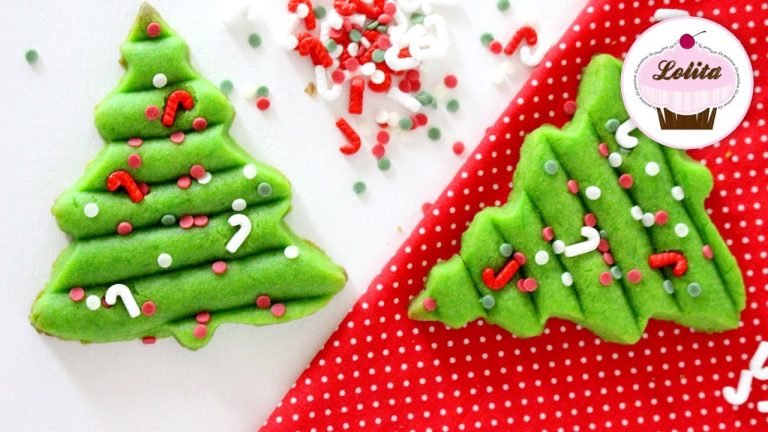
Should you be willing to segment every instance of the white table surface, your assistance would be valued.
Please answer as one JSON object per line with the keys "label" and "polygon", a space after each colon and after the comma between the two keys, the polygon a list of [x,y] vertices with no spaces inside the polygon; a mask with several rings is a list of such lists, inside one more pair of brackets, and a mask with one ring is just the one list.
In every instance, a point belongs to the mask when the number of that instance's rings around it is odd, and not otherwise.
{"label": "white table surface", "polygon": [[[530,72],[515,59],[516,69],[506,85],[494,86],[488,72],[499,65],[503,57],[490,55],[479,43],[480,34],[488,30],[505,40],[523,23],[536,23],[543,39],[556,40],[586,0],[513,1],[512,9],[502,15],[492,0],[466,1],[457,8],[440,10],[449,21],[453,43],[448,57],[427,67],[424,89],[431,90],[447,71],[457,74],[461,82],[454,94],[463,104],[458,114],[428,112],[433,123],[442,127],[443,139],[437,143],[427,139],[425,129],[393,140],[389,146],[393,169],[380,173],[367,149],[348,159],[336,150],[343,141],[333,124],[344,103],[329,106],[302,91],[313,76],[309,61],[277,46],[275,23],[286,14],[283,0],[255,2],[263,12],[262,19],[227,29],[219,19],[222,1],[156,0],[153,5],[188,42],[194,66],[210,81],[233,80],[237,91],[230,97],[238,113],[231,133],[247,151],[284,172],[291,179],[295,195],[288,223],[299,233],[317,243],[349,271],[349,284],[323,311],[299,321],[262,328],[228,325],[220,328],[209,345],[198,352],[188,351],[169,338],[147,347],[139,342],[83,345],[39,335],[26,320],[31,303],[48,278],[51,264],[68,242],[48,210],[58,195],[76,180],[103,144],[93,125],[93,107],[115,86],[122,75],[118,49],[132,23],[140,1],[52,0],[18,1],[3,0],[0,4],[0,148],[0,295],[0,429],[11,431],[75,430],[80,431],[126,431],[253,430],[257,429],[382,266],[421,218],[421,203],[435,198],[465,160],[452,154],[451,143],[463,139],[470,152]],[[264,114],[236,92],[247,85],[269,85],[273,106]],[[245,40],[252,30],[265,37],[262,47],[254,51]],[[23,58],[28,47],[39,51],[40,62],[31,68]],[[356,180],[365,180],[369,190],[361,197],[350,190]],[[376,103],[366,104],[367,118],[372,119]]]}

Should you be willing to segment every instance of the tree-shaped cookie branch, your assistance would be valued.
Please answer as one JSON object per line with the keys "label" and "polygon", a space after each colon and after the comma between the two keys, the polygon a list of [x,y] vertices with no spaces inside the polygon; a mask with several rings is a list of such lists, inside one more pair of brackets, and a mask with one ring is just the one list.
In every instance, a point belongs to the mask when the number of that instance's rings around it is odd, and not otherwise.
{"label": "tree-shaped cookie branch", "polygon": [[284,322],[314,313],[345,285],[346,273],[318,249],[292,233],[282,220],[290,208],[291,192],[289,183],[278,171],[256,162],[232,140],[228,132],[235,113],[224,95],[190,67],[187,46],[150,6],[144,4],[126,42],[121,48],[126,74],[115,91],[96,107],[96,125],[106,144],[79,182],[59,198],[52,210],[59,225],[74,240],[55,263],[50,282],[33,305],[30,322],[42,332],[65,339],[87,342],[105,342],[141,338],[147,342],[172,335],[184,346],[195,349],[206,345],[219,325],[226,322],[261,325]]}
{"label": "tree-shaped cookie branch", "polygon": [[620,146],[614,133],[618,124],[628,118],[622,102],[620,87],[621,62],[610,56],[596,56],[584,72],[574,118],[561,130],[547,125],[526,136],[514,180],[514,187],[506,206],[481,210],[463,235],[460,254],[432,268],[424,290],[411,302],[409,314],[412,319],[441,322],[456,328],[480,317],[520,337],[531,337],[541,334],[550,316],[577,322],[606,340],[632,344],[640,338],[649,318],[673,321],[703,331],[720,331],[737,327],[745,302],[743,279],[736,262],[704,210],[703,203],[714,185],[708,170],[681,151],[662,146],[635,132],[638,144]]}

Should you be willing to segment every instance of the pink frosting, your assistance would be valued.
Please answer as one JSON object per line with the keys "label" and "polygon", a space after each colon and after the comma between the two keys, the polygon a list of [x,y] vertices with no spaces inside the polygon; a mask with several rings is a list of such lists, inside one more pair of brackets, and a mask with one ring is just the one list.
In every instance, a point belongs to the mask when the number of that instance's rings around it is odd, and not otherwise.
{"label": "pink frosting", "polygon": [[[729,101],[735,92],[737,79],[736,72],[732,64],[727,58],[712,52],[697,45],[687,50],[677,44],[644,60],[638,69],[637,84],[641,97],[652,106],[668,108],[675,112],[683,114],[691,114],[700,112],[707,108],[717,107]],[[709,65],[709,70],[720,67],[720,77],[716,79],[672,79],[654,80],[653,76],[661,73],[659,64],[664,61],[674,61],[676,66],[665,75],[670,76],[674,69],[681,68],[686,71],[691,63],[701,71],[705,65]]]}

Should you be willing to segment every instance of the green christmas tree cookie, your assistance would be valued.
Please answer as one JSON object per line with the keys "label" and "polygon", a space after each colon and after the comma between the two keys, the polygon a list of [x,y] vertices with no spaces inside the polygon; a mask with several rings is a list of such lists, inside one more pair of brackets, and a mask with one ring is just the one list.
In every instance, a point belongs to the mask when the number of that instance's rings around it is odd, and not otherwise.
{"label": "green christmas tree cookie", "polygon": [[234,142],[228,132],[235,113],[224,94],[190,67],[187,45],[149,5],[144,5],[121,51],[127,72],[116,90],[96,107],[96,125],[106,144],[76,185],[60,197],[52,209],[59,225],[73,240],[54,265],[50,281],[33,305],[30,320],[39,331],[65,339],[87,342],[108,342],[141,338],[146,342],[173,335],[181,345],[195,350],[205,345],[222,322],[262,325],[291,321],[319,310],[345,283],[347,275],[320,250],[293,234],[282,219],[290,209],[291,192],[289,183],[278,171],[258,163]]}
{"label": "green christmas tree cookie", "polygon": [[617,125],[628,118],[620,93],[621,62],[607,55],[595,57],[583,73],[575,117],[562,130],[546,125],[526,136],[508,203],[502,207],[486,209],[478,213],[462,238],[460,254],[432,268],[424,289],[410,305],[409,316],[415,320],[439,321],[456,328],[480,317],[521,337],[539,336],[550,316],[577,322],[608,341],[630,344],[638,341],[650,318],[673,321],[708,333],[736,328],[745,303],[744,285],[738,265],[704,210],[703,202],[714,186],[710,172],[681,151],[657,144],[641,134],[632,134],[639,140],[636,146],[619,145],[614,134]]}

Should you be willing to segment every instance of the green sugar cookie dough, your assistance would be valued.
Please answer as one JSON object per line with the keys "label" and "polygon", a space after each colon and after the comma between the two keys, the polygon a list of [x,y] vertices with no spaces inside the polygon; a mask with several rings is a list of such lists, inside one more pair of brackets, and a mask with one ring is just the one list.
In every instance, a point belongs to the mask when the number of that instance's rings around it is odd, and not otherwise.
{"label": "green sugar cookie dough", "polygon": [[[127,71],[121,82],[96,108],[96,125],[106,144],[78,182],[58,198],[52,210],[59,227],[73,239],[54,265],[50,281],[34,302],[29,320],[41,333],[86,343],[140,339],[149,344],[159,338],[175,337],[181,345],[194,350],[207,344],[220,324],[228,323],[267,325],[300,318],[319,310],[346,284],[346,273],[315,246],[293,234],[283,219],[290,209],[291,189],[287,179],[275,169],[255,161],[228,134],[235,113],[220,89],[198,75],[189,63],[186,43],[145,3],[121,51]],[[174,99],[178,104],[175,112],[166,108]],[[223,82],[222,90],[232,87]]]}
{"label": "green sugar cookie dough", "polygon": [[[707,333],[735,329],[745,305],[745,290],[739,267],[705,211],[703,202],[714,187],[709,169],[691,159],[682,151],[659,145],[637,131],[632,133],[640,142],[632,149],[620,148],[614,136],[617,126],[628,119],[620,93],[621,61],[607,55],[596,56],[583,73],[574,119],[561,129],[545,125],[526,136],[514,178],[515,186],[506,205],[479,211],[463,236],[459,254],[432,268],[422,292],[411,302],[408,313],[411,319],[442,322],[451,327],[460,327],[481,318],[523,338],[541,335],[548,319],[554,317],[574,321],[608,341],[626,344],[638,342],[650,318],[672,321]],[[684,260],[687,270],[677,267]]]}

